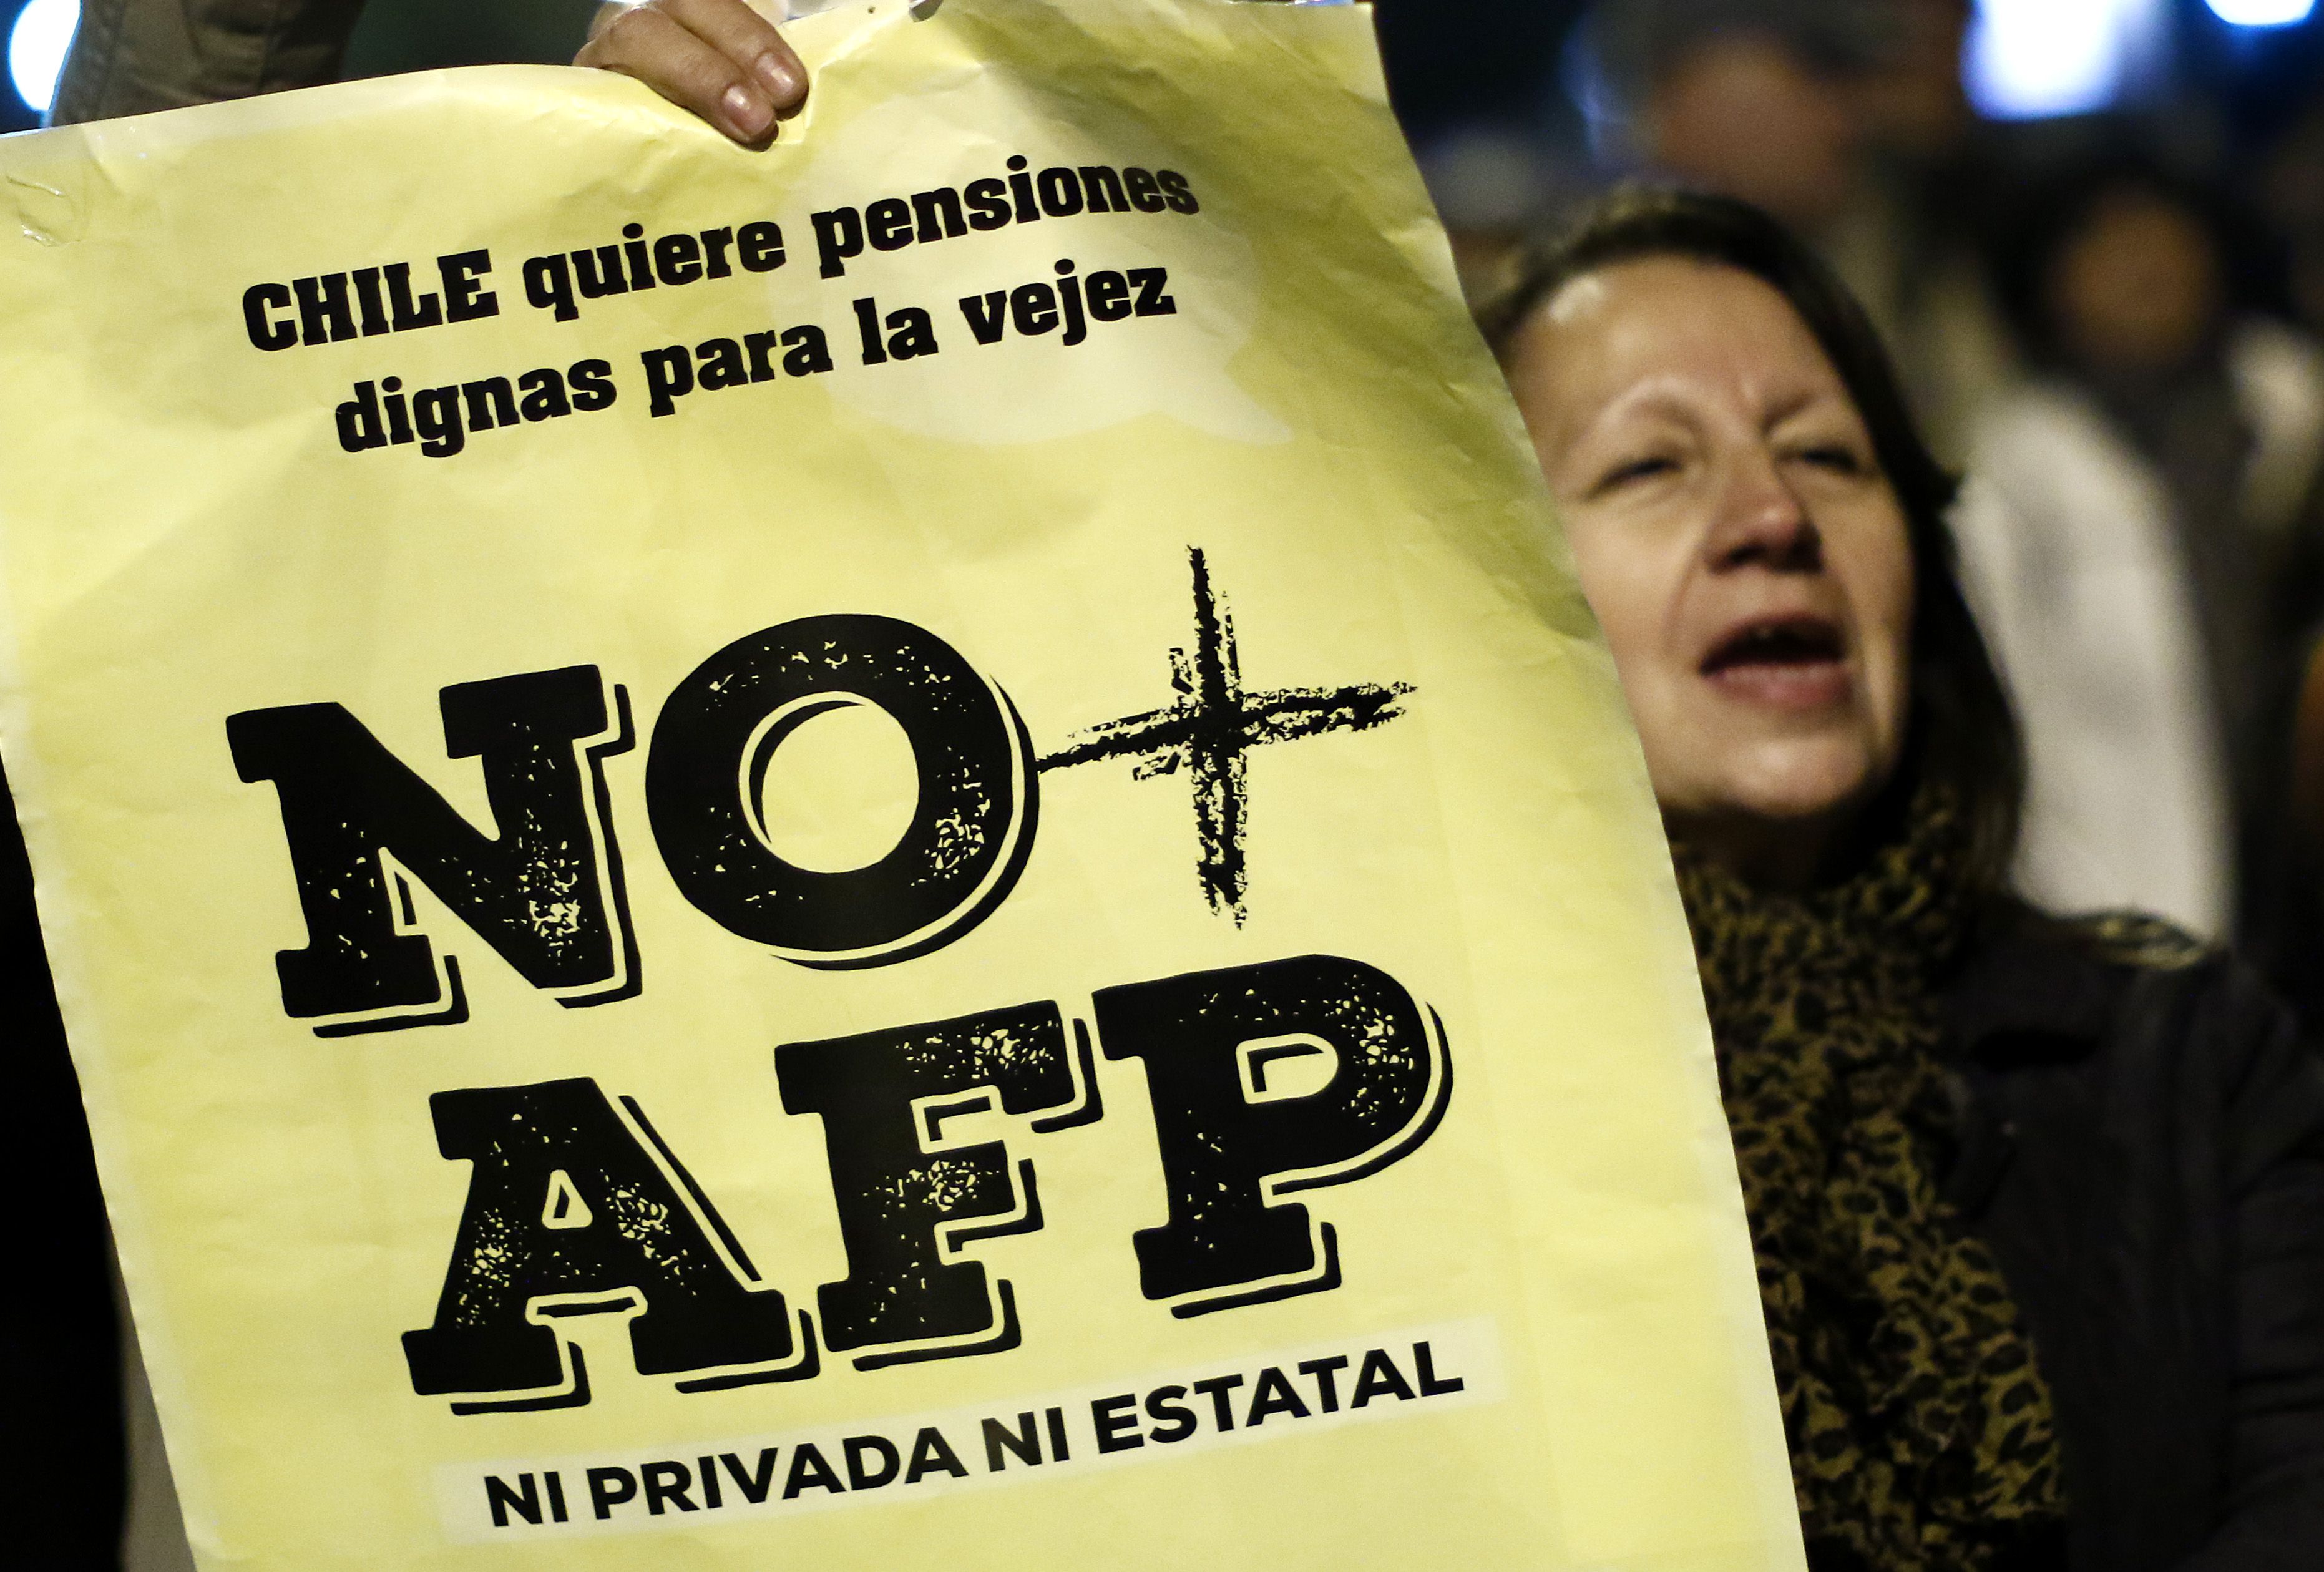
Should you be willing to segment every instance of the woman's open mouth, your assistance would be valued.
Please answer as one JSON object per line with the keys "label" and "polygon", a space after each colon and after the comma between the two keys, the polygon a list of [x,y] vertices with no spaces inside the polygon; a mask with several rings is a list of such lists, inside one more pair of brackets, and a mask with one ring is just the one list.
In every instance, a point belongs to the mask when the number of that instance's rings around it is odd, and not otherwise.
{"label": "woman's open mouth", "polygon": [[1837,703],[1848,695],[1851,680],[1842,633],[1837,623],[1809,613],[1756,619],[1739,624],[1715,643],[1701,663],[1700,672],[1723,692],[1744,701],[1785,709],[1812,709]]}

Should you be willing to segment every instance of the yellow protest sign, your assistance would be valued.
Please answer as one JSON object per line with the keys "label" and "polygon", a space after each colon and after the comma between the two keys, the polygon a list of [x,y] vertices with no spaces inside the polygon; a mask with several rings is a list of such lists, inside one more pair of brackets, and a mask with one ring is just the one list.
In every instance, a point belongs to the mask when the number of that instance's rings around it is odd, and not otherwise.
{"label": "yellow protest sign", "polygon": [[1512,410],[1460,308],[1446,253],[1384,103],[1364,13],[1192,0],[955,0],[921,20],[882,0],[798,25],[816,92],[778,147],[752,154],[619,78],[524,68],[405,78],[0,143],[0,538],[7,754],[132,1296],[196,1549],[208,1567],[1008,1567],[1763,1568],[1797,1564],[1797,1535],[1738,1191],[1685,934],[1642,763]]}

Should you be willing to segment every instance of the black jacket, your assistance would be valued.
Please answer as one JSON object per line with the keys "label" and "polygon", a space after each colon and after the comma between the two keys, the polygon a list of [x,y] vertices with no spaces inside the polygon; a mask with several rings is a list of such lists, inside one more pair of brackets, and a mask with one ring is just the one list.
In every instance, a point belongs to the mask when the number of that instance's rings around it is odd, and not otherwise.
{"label": "black jacket", "polygon": [[0,775],[0,961],[8,988],[0,1011],[0,1065],[5,1065],[11,1127],[0,1149],[0,1183],[10,1194],[39,1199],[14,1214],[17,1288],[0,1297],[0,1359],[10,1374],[5,1421],[14,1462],[0,1471],[0,1516],[7,1524],[4,1564],[55,1572],[118,1572],[125,1498],[120,1347],[106,1225],[89,1137],[38,929],[32,879],[4,775]]}
{"label": "black jacket", "polygon": [[2023,1309],[2057,1407],[2070,1512],[2066,1565],[2075,1572],[2318,1572],[2324,1567],[2324,1065],[2279,1003],[2240,966],[2148,929],[2109,937],[2016,912],[1993,925],[1947,994],[1948,1033],[1966,1092],[1965,1141],[1948,1180],[1949,1196],[1996,1252]]}

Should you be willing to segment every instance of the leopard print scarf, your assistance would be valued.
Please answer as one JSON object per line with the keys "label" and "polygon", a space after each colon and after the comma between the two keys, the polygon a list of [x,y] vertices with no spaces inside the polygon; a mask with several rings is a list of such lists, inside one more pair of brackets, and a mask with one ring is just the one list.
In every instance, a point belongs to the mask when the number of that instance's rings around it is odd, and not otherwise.
{"label": "leopard print scarf", "polygon": [[1680,884],[1696,937],[1725,1103],[1736,1145],[1803,1524],[1813,1567],[1902,1572],[1978,1572],[2058,1523],[2063,1513],[2051,1398],[1998,1263],[1940,1199],[1936,1179],[1954,1143],[1955,1108],[1939,1060],[1933,979],[1961,953],[1975,901],[1961,873],[1968,842],[1960,817],[1939,791],[1923,789],[1902,833],[1847,882],[1794,897],[1757,892],[1679,847]]}

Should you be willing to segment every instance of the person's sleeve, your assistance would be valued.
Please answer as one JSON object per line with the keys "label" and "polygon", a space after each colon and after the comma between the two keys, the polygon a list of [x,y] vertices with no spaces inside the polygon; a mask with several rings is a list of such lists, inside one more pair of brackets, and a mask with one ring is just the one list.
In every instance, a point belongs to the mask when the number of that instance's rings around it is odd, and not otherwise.
{"label": "person's sleeve", "polygon": [[2248,973],[2227,967],[2198,1049],[2216,1049],[2227,1077],[2224,1142],[2232,1277],[2229,1512],[2219,1531],[2181,1572],[2310,1572],[2324,1560],[2324,1059],[2301,1037],[2291,1015]]}
{"label": "person's sleeve", "polygon": [[48,118],[52,125],[133,115],[325,83],[336,79],[364,0],[84,0],[79,24]]}

